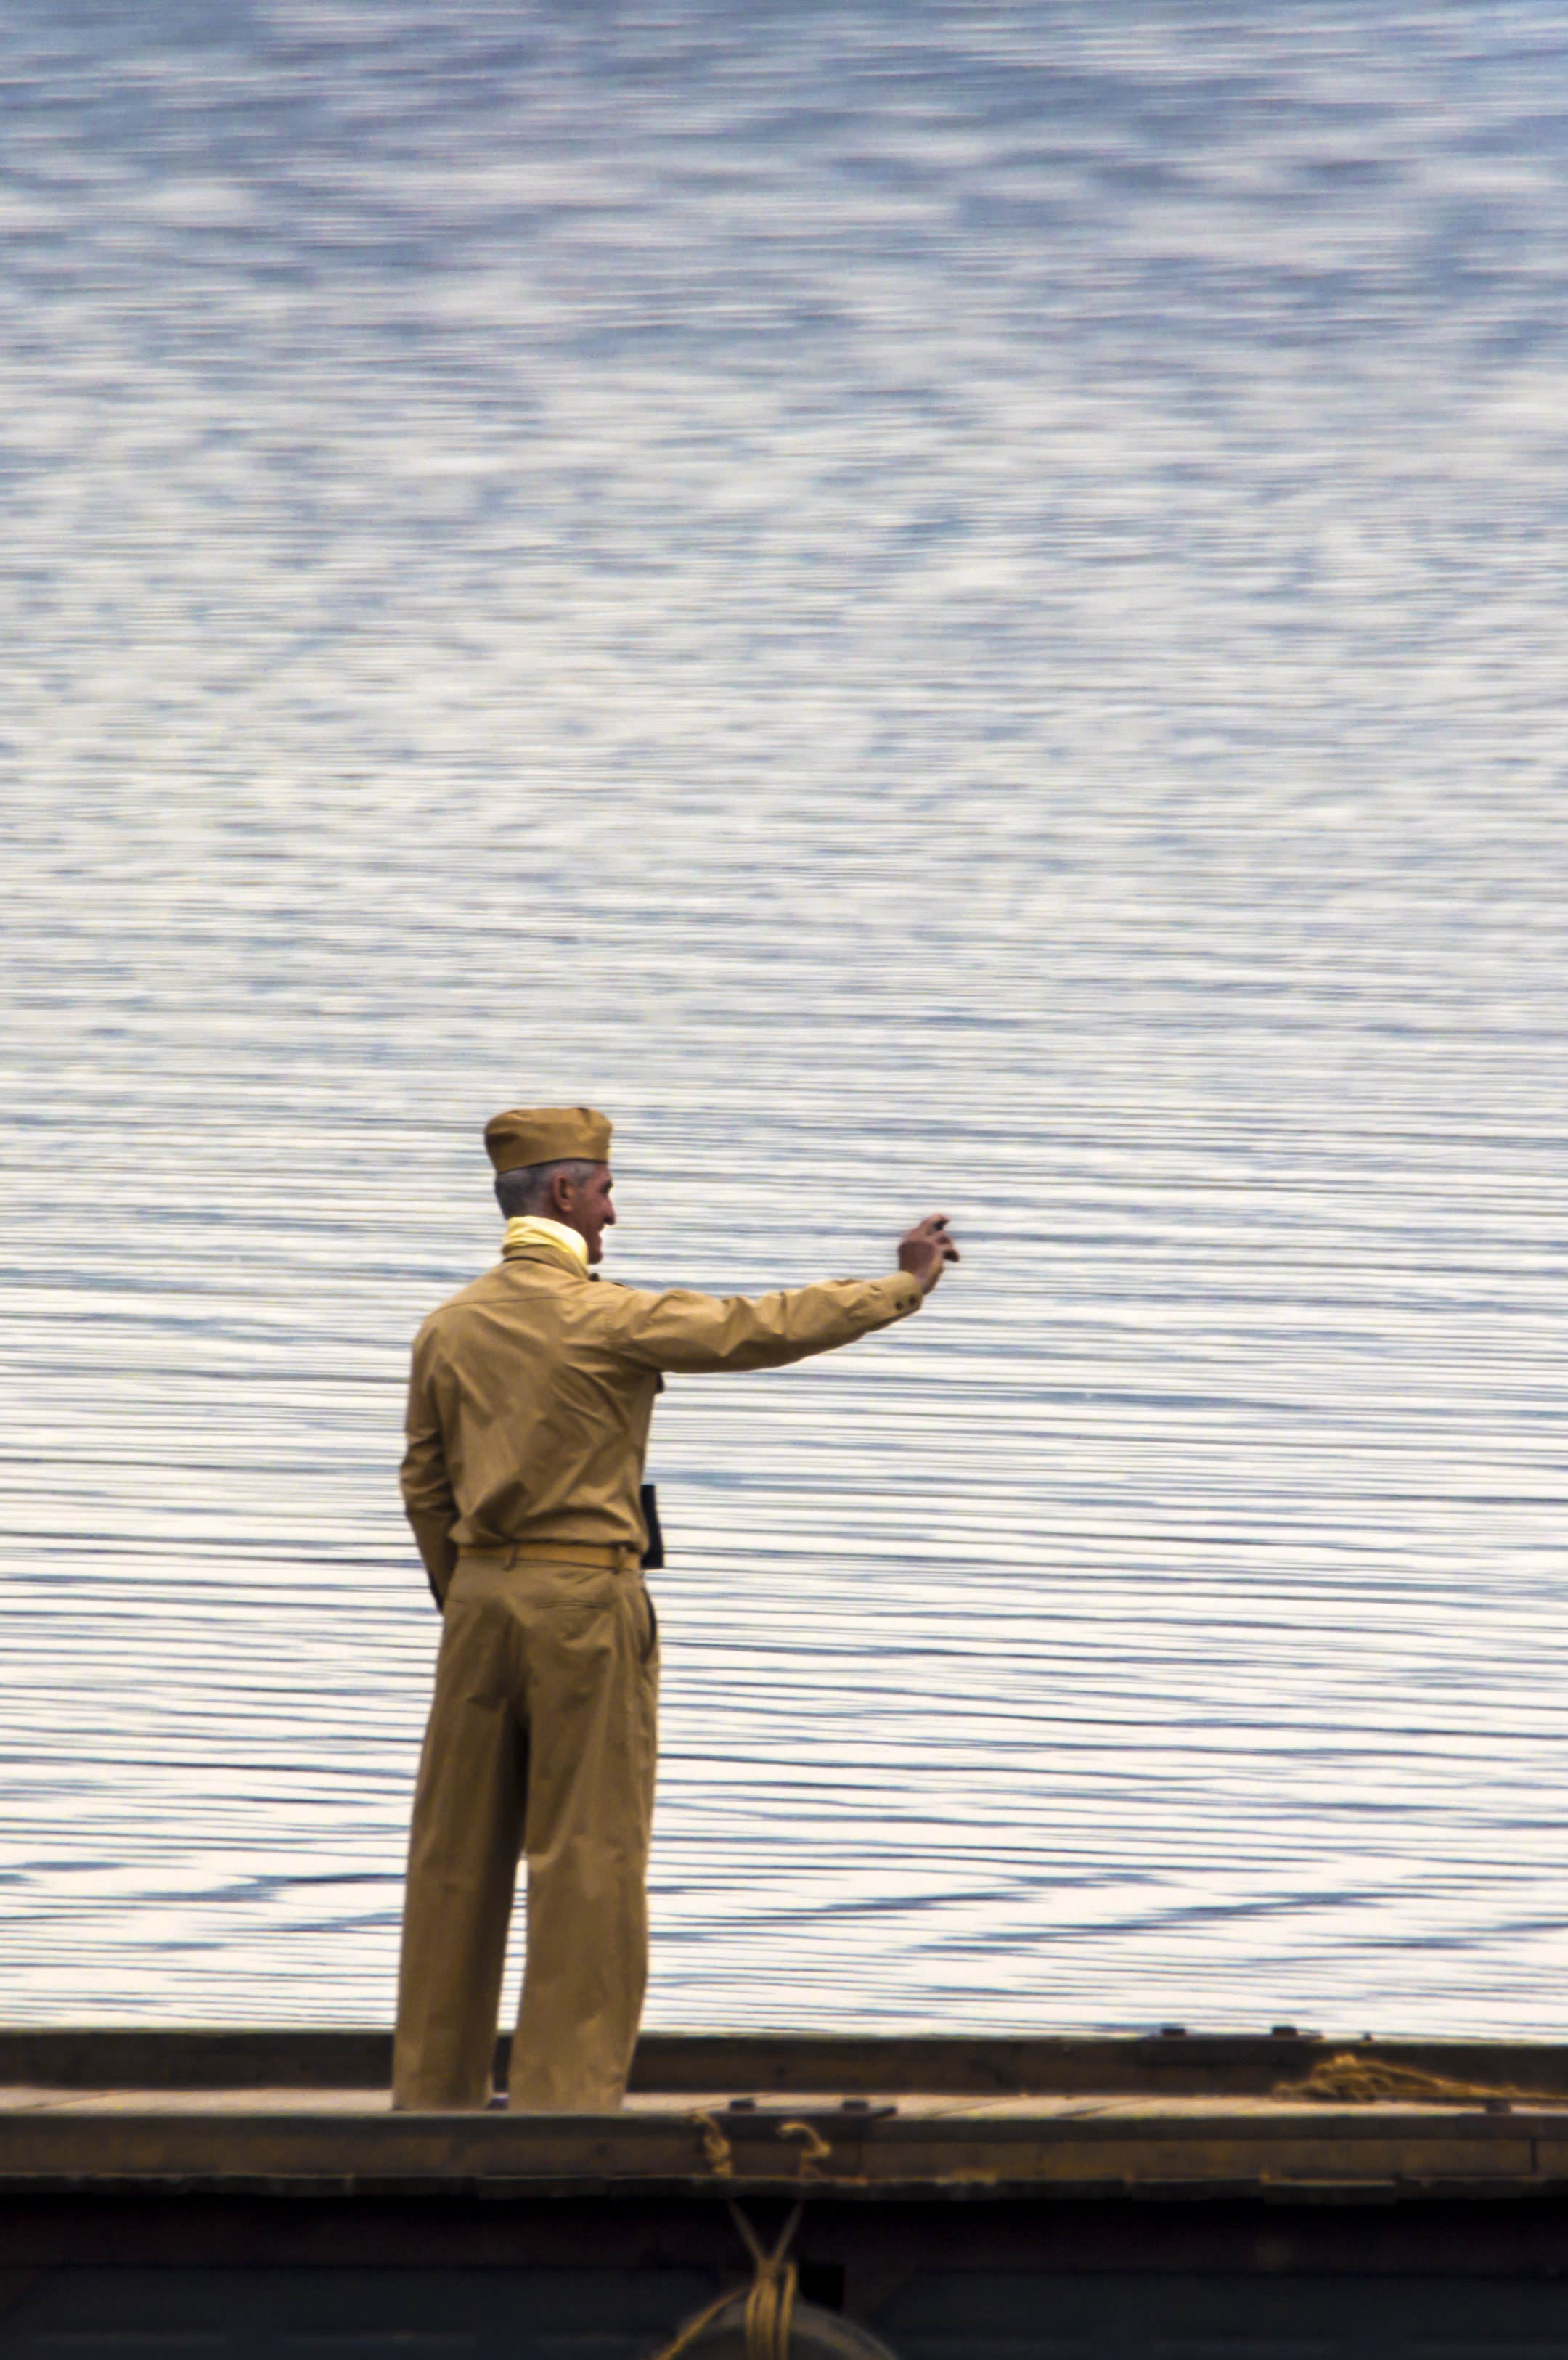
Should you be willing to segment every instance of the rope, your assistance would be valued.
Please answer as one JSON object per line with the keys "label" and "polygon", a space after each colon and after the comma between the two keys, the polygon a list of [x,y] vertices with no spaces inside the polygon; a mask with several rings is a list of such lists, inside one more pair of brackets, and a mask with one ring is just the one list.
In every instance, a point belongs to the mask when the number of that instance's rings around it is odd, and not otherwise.
{"label": "rope", "polygon": [[[699,2109],[689,2113],[687,2119],[701,2130],[704,2159],[716,2177],[734,2177],[734,2151],[724,2129],[713,2112]],[[800,2144],[799,2176],[802,2180],[819,2177],[819,2167],[832,2158],[832,2147],[809,2123],[796,2119],[779,2125],[779,2137]]]}
{"label": "rope", "polygon": [[716,2177],[733,2177],[733,2151],[723,2129],[712,2113],[696,2109],[687,2119],[702,2129],[704,2158]]}
{"label": "rope", "polygon": [[799,2171],[800,2180],[817,2178],[819,2165],[832,2158],[832,2147],[809,2123],[800,2120],[791,2120],[779,2125],[779,2135],[780,2138],[800,2142],[801,2146]]}
{"label": "rope", "polygon": [[753,2257],[757,2274],[746,2299],[744,2318],[746,2360],[788,2360],[793,2308],[798,2275],[796,2265],[783,2259],[800,2221],[803,2208],[800,2202],[794,2206],[771,2252],[765,2255],[746,2217],[733,2202],[727,2207]]}
{"label": "rope", "polygon": [[1381,2101],[1439,2103],[1459,2101],[1500,2103],[1518,2103],[1561,2107],[1568,2104],[1568,2092],[1533,2092],[1507,2085],[1492,2086],[1451,2080],[1415,2069],[1346,2051],[1321,2060],[1302,2081],[1277,2083],[1270,2094],[1277,2099],[1295,2098],[1327,2103],[1373,2103]]}
{"label": "rope", "polygon": [[[788,2360],[798,2273],[795,2265],[784,2258],[802,2215],[803,2204],[796,2202],[771,2252],[765,2254],[750,2223],[738,2206],[730,2201],[725,2206],[754,2259],[756,2276],[746,2298],[743,2322],[746,2360]],[[676,2360],[735,2299],[733,2291],[723,2294],[682,2326],[654,2360]]]}

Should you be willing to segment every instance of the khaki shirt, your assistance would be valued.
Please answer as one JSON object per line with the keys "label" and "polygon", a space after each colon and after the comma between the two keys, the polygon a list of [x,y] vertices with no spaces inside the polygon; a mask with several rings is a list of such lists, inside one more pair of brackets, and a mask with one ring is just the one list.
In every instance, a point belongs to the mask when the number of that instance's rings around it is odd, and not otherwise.
{"label": "khaki shirt", "polygon": [[667,1371],[691,1373],[775,1368],[839,1347],[917,1311],[924,1299],[916,1279],[900,1272],[881,1280],[827,1282],[752,1299],[719,1299],[680,1289],[653,1294],[592,1278],[566,1248],[542,1242],[524,1244],[435,1311],[415,1338],[401,1480],[405,1507],[437,1597],[443,1600],[461,1548],[559,1542],[643,1548],[647,1542],[637,1500],[654,1400]]}

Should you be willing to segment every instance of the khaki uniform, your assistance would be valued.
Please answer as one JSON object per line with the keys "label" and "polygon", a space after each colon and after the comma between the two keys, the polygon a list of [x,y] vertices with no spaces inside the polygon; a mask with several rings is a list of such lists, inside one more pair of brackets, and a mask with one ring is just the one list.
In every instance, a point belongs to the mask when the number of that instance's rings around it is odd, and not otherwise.
{"label": "khaki uniform", "polygon": [[398,1999],[393,2100],[408,2108],[476,2108],[485,2103],[517,1858],[528,1859],[528,1958],[509,2081],[512,2105],[537,2111],[605,2111],[622,2103],[647,1976],[646,1874],[657,1751],[658,1631],[639,1566],[646,1541],[637,1500],[652,1408],[664,1374],[778,1367],[847,1343],[918,1310],[923,1295],[912,1276],[829,1283],[744,1301],[675,1290],[654,1295],[592,1279],[566,1247],[528,1242],[436,1312],[415,1339],[402,1482],[407,1510],[445,1622],[414,1811]]}

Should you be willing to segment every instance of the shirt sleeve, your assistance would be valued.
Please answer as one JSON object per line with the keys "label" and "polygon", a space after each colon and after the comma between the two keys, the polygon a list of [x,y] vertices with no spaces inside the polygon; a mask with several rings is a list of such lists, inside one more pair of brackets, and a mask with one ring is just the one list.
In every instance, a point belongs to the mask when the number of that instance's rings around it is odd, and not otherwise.
{"label": "shirt sleeve", "polygon": [[783,1366],[838,1348],[910,1315],[920,1307],[924,1296],[917,1281],[906,1273],[878,1280],[826,1282],[756,1298],[716,1298],[678,1288],[656,1295],[628,1290],[614,1322],[613,1347],[619,1358],[640,1369],[687,1373],[752,1371]]}
{"label": "shirt sleeve", "polygon": [[406,1422],[407,1447],[399,1473],[405,1509],[438,1605],[442,1605],[456,1566],[458,1553],[451,1536],[460,1513],[448,1474],[444,1444],[431,1385],[417,1343],[411,1372]]}

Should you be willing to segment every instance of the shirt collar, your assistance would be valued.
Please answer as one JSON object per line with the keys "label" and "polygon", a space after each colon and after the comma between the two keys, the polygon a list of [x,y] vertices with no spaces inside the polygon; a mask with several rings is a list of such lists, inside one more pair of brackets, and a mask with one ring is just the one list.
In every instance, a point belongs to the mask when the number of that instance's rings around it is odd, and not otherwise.
{"label": "shirt collar", "polygon": [[543,1216],[526,1215],[512,1218],[507,1221],[503,1242],[503,1258],[509,1257],[529,1244],[549,1244],[563,1248],[572,1255],[585,1273],[588,1267],[587,1243],[577,1230]]}

